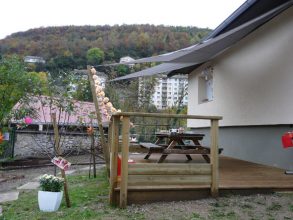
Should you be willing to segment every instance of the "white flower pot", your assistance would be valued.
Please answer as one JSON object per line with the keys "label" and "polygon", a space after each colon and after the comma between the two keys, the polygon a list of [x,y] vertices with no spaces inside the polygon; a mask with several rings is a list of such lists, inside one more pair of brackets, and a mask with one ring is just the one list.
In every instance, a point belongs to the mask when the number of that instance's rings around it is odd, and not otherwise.
{"label": "white flower pot", "polygon": [[63,195],[63,191],[59,192],[58,192],[39,191],[38,192],[38,202],[40,210],[46,212],[53,212],[58,210],[62,200]]}

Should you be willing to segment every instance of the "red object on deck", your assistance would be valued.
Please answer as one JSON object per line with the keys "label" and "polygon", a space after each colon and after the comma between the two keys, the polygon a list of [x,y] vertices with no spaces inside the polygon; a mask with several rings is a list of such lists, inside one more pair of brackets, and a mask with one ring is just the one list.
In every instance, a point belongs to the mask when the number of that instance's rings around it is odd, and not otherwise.
{"label": "red object on deck", "polygon": [[[119,155],[117,158],[118,163],[117,161],[117,176],[121,176],[121,159]],[[135,161],[131,159],[130,160],[129,158],[128,163],[135,163]]]}
{"label": "red object on deck", "polygon": [[293,132],[287,132],[282,136],[282,140],[283,148],[293,147]]}
{"label": "red object on deck", "polygon": [[117,159],[118,160],[117,167],[117,176],[121,176],[121,159],[119,155]]}

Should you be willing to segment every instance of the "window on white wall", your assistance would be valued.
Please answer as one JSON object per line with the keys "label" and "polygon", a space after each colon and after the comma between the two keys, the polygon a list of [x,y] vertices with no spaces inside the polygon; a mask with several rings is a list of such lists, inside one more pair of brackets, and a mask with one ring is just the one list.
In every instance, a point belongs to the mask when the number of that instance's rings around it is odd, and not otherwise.
{"label": "window on white wall", "polygon": [[213,84],[213,68],[210,66],[203,70],[199,76],[198,81],[198,100],[199,104],[211,101],[214,99]]}

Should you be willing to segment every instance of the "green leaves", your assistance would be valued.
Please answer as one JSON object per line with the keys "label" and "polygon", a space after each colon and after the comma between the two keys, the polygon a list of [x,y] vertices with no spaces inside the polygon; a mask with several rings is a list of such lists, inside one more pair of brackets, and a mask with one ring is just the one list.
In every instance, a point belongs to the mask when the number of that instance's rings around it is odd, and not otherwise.
{"label": "green leaves", "polygon": [[39,180],[42,191],[56,192],[60,192],[61,191],[64,184],[64,179],[62,178],[57,177],[52,175],[44,174],[45,175],[41,176]]}
{"label": "green leaves", "polygon": [[36,88],[41,88],[37,86],[39,79],[37,76],[28,74],[28,73],[25,69],[24,63],[16,56],[12,56],[10,57],[6,57],[0,60],[0,128],[7,124],[8,120],[12,115],[10,114],[13,107],[18,101],[22,99],[23,103],[28,96],[28,95],[36,92]]}
{"label": "green leaves", "polygon": [[101,64],[104,60],[105,56],[104,51],[103,51],[99,48],[92,48],[87,51],[86,59],[87,57],[87,63],[91,65],[96,65]]}

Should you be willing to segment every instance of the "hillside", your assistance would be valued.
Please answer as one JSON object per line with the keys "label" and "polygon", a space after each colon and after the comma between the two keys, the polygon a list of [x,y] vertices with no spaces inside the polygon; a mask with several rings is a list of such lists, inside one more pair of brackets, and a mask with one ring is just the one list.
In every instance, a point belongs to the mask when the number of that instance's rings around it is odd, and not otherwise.
{"label": "hillside", "polygon": [[119,61],[120,58],[127,55],[135,58],[139,58],[167,52],[175,50],[189,46],[199,41],[204,36],[208,34],[211,30],[194,27],[174,27],[147,25],[121,25],[109,26],[74,26],[52,27],[32,29],[25,32],[21,32],[15,33],[0,41],[0,55],[15,54],[22,56],[30,55],[43,57],[47,61],[47,65],[59,65],[71,68],[77,68],[86,66],[86,52],[91,48],[97,47],[102,49],[105,53],[105,62]]}

